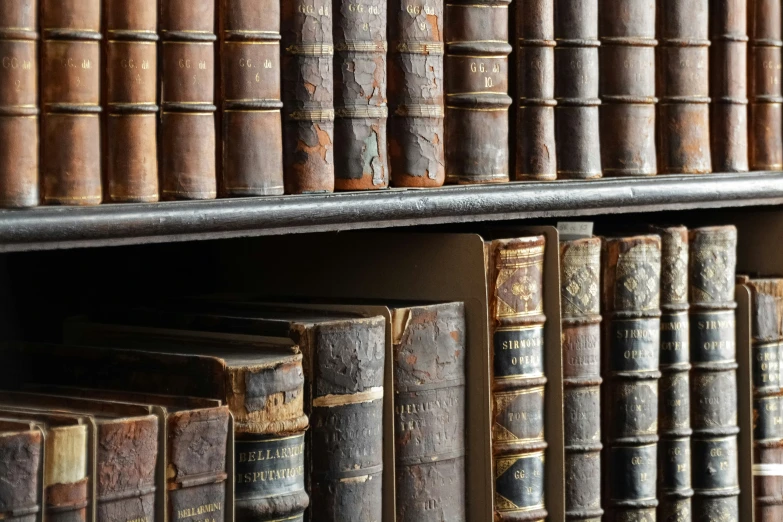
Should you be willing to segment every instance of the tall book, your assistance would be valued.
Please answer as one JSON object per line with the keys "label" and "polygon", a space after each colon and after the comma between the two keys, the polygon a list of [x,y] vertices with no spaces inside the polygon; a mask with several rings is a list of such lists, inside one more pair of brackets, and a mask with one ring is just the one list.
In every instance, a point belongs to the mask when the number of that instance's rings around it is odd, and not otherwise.
{"label": "tall book", "polygon": [[602,429],[604,441],[603,489],[606,520],[614,522],[656,520],[657,492],[658,395],[660,338],[660,321],[661,241],[659,235],[640,236],[604,239],[602,293],[603,319],[602,365],[605,382],[602,391]]}
{"label": "tall book", "polygon": [[160,34],[162,39],[161,62],[161,104],[162,108],[160,142],[160,190],[162,199],[212,199],[217,196],[216,177],[215,68],[215,0],[168,0],[161,3]]}
{"label": "tall book", "polygon": [[512,50],[508,42],[508,7],[511,0],[452,0],[446,6],[444,36],[446,43],[445,69],[446,107],[445,135],[446,183],[471,184],[509,181],[509,123],[508,110],[512,102],[509,94],[508,57]]}
{"label": "tall book", "polygon": [[3,515],[3,519],[15,522],[35,522],[42,520],[43,504],[42,486],[43,482],[44,448],[44,428],[35,422],[0,417],[0,475],[3,479],[0,483],[0,511]]}
{"label": "tall book", "polygon": [[0,81],[0,208],[31,207],[39,204],[39,115],[38,90],[38,0],[8,0],[0,4],[0,53],[4,58],[5,73]]}
{"label": "tall book", "polygon": [[101,62],[101,0],[41,0],[41,25],[43,36],[41,59],[41,101],[44,111],[41,130],[42,162],[42,196],[44,204],[59,205],[97,205],[102,201],[100,92]]}
{"label": "tall book", "polygon": [[600,92],[602,103],[600,110],[600,132],[602,165],[605,176],[648,176],[657,174],[655,113],[657,100],[655,88],[656,2],[649,0],[601,0],[599,14],[601,44],[600,53]]}
{"label": "tall book", "polygon": [[555,0],[555,97],[557,104],[555,111],[555,122],[557,158],[557,176],[561,179],[592,179],[602,177],[599,122],[599,75],[598,0]]}
{"label": "tall book", "polygon": [[689,274],[691,377],[691,421],[693,430],[692,443],[693,521],[706,522],[714,520],[739,520],[738,496],[740,491],[738,479],[737,366],[736,356],[735,285],[737,230],[732,226],[718,226],[691,230],[689,238]]}

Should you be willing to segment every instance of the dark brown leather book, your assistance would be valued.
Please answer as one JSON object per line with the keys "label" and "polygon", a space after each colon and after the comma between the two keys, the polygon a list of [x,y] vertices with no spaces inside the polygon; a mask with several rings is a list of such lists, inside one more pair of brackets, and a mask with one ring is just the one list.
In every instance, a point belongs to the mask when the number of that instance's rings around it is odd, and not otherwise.
{"label": "dark brown leather book", "polygon": [[657,496],[658,391],[659,369],[661,246],[660,237],[652,235],[604,239],[602,255],[603,272],[602,297],[603,317],[602,362],[604,381],[602,389],[602,430],[604,441],[603,480],[603,505],[607,512],[605,519],[610,522],[656,520]]}
{"label": "dark brown leather book", "polygon": [[221,159],[220,190],[221,196],[259,196],[283,194],[283,151],[281,112],[280,47],[280,0],[221,0],[219,13],[220,25],[221,115]]}
{"label": "dark brown leather book", "polygon": [[508,110],[513,100],[509,97],[508,57],[512,49],[508,42],[508,7],[511,0],[453,0],[446,4],[444,35],[446,46],[445,68],[446,102],[445,138],[446,182],[454,184],[471,184],[509,181],[509,119]]}
{"label": "dark brown leather book", "polygon": [[281,22],[283,55],[282,60],[282,72],[284,111],[283,131],[284,171],[285,193],[290,194],[332,192],[334,188],[334,59],[332,2],[328,0],[312,0],[306,3],[281,2],[282,15]]}
{"label": "dark brown leather book", "polygon": [[400,0],[391,0],[389,6],[389,27],[392,55],[389,71],[389,102],[391,110],[389,149],[392,183],[396,187],[437,187],[443,185],[445,178],[444,119],[444,0],[434,0],[413,3]]}
{"label": "dark brown leather book", "polygon": [[601,332],[600,297],[601,241],[599,237],[561,241],[560,248],[563,382],[564,386],[563,407],[565,444],[566,521],[599,520],[603,514],[601,506],[601,426],[600,393],[602,380],[600,364]]}
{"label": "dark brown leather book", "polygon": [[366,190],[387,188],[389,184],[389,168],[386,127],[388,114],[386,89],[387,85],[387,0],[369,0],[363,3],[352,0],[333,1],[335,58],[334,64],[335,100],[335,190]]}
{"label": "dark brown leather book", "polygon": [[781,0],[748,0],[749,4],[748,33],[750,44],[748,56],[748,85],[750,102],[749,119],[749,162],[750,170],[783,170],[783,92],[781,72],[782,64],[781,48],[783,44],[781,40]]}
{"label": "dark brown leather book", "polygon": [[658,129],[658,172],[664,174],[699,174],[712,172],[710,144],[709,104],[709,0],[658,0],[658,17],[660,46],[658,50],[657,77],[657,91],[659,99],[657,119]]}
{"label": "dark brown leather book", "polygon": [[41,101],[44,111],[41,132],[42,162],[42,196],[44,204],[57,205],[97,205],[102,201],[100,89],[101,65],[101,0],[41,0],[41,26],[43,34],[41,61]]}
{"label": "dark brown leather book", "polygon": [[39,114],[38,89],[38,0],[7,0],[0,4],[0,55],[4,57],[3,68],[5,72],[0,80],[0,208],[32,207],[39,203]]}
{"label": "dark brown leather book", "polygon": [[158,200],[158,152],[157,148],[158,92],[158,4],[157,0],[104,0],[104,10],[106,21],[106,58],[104,79],[106,106],[106,200],[112,202],[150,202]]}
{"label": "dark brown leather book", "polygon": [[748,172],[747,59],[747,0],[712,0],[710,4],[710,90],[711,104],[710,123],[712,164],[714,172]]}
{"label": "dark brown leather book", "polygon": [[598,0],[555,0],[555,96],[557,104],[555,111],[555,120],[558,179],[592,179],[602,177],[600,146],[599,115],[599,73]]}
{"label": "dark brown leather book", "polygon": [[42,490],[44,455],[44,428],[36,422],[19,420],[8,418],[0,418],[0,475],[3,479],[0,483],[0,510],[4,521],[17,522],[39,522],[43,510]]}
{"label": "dark brown leather book", "polygon": [[693,521],[706,522],[713,520],[740,520],[738,501],[739,492],[738,471],[737,377],[735,307],[735,281],[737,230],[732,225],[691,230],[689,238],[689,273],[691,376],[691,422],[693,430],[692,443]]}
{"label": "dark brown leather book", "polygon": [[600,110],[600,135],[603,172],[605,176],[648,176],[657,174],[655,129],[657,99],[655,93],[656,2],[648,0],[601,0],[599,14],[601,44],[600,53],[600,92],[602,103]]}
{"label": "dark brown leather book", "polygon": [[215,0],[168,0],[161,3],[160,32],[162,41],[161,60],[162,90],[161,95],[160,190],[162,199],[214,199],[217,193],[216,163],[215,80]]}
{"label": "dark brown leather book", "polygon": [[544,459],[547,446],[544,430],[544,398],[547,379],[544,373],[544,333],[543,290],[545,236],[536,236],[509,240],[497,240],[487,244],[490,318],[492,366],[491,380],[492,392],[492,451],[495,486],[494,509],[496,522],[538,521],[547,518],[544,495],[545,473]]}

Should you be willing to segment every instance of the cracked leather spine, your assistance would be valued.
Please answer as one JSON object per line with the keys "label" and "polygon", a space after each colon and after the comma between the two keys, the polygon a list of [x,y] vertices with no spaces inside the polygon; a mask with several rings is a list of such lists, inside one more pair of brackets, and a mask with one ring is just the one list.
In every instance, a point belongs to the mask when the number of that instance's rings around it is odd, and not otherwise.
{"label": "cracked leather spine", "polygon": [[40,518],[43,510],[41,493],[44,459],[44,428],[36,422],[11,419],[12,414],[0,413],[0,465],[0,475],[3,479],[0,483],[0,512],[8,522],[37,522]]}

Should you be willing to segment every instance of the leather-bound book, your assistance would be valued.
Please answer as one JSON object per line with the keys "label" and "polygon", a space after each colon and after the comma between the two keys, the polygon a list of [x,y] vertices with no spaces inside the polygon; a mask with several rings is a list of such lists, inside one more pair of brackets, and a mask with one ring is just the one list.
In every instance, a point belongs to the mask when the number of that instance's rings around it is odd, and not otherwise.
{"label": "leather-bound book", "polygon": [[3,479],[0,483],[0,511],[3,515],[3,520],[13,522],[39,522],[43,509],[42,491],[44,456],[44,427],[36,422],[11,419],[13,418],[0,418],[0,475]]}
{"label": "leather-bound book", "polygon": [[748,58],[748,85],[750,102],[749,119],[749,170],[783,170],[783,92],[781,72],[782,65],[781,0],[749,0],[748,35],[750,39]]}
{"label": "leather-bound book", "polygon": [[601,506],[601,428],[600,389],[602,381],[600,363],[601,332],[600,297],[601,239],[594,237],[561,242],[560,249],[562,326],[563,394],[565,447],[566,521],[587,521],[600,519],[603,514]]}
{"label": "leather-bound book", "polygon": [[41,127],[42,169],[42,196],[44,204],[59,205],[96,205],[102,202],[100,89],[101,67],[101,0],[41,0],[41,25],[43,36],[41,59],[41,101],[44,113]]}
{"label": "leather-bound book", "polygon": [[487,244],[491,343],[491,365],[492,451],[494,479],[494,513],[496,522],[541,521],[547,518],[544,493],[546,443],[544,429],[544,399],[547,379],[544,372],[544,336],[543,287],[545,236],[535,236],[524,238],[493,241]]}
{"label": "leather-bound book", "polygon": [[160,33],[162,41],[161,60],[162,90],[161,94],[160,171],[160,191],[162,199],[214,199],[217,193],[216,163],[215,82],[215,0],[167,0],[161,2]]}
{"label": "leather-bound book", "polygon": [[281,23],[283,55],[282,60],[282,72],[284,111],[283,131],[284,175],[285,194],[328,192],[334,191],[334,59],[332,2],[328,0],[312,0],[305,3],[281,1],[282,16]]}
{"label": "leather-bound book", "polygon": [[555,121],[557,160],[557,176],[561,179],[592,179],[602,177],[599,122],[599,75],[598,0],[555,0],[555,96],[557,104],[555,111]]}
{"label": "leather-bound book", "polygon": [[712,166],[710,145],[709,99],[709,0],[659,0],[658,17],[660,45],[658,52],[657,75],[657,92],[659,99],[657,119],[658,129],[658,171],[663,174],[698,174],[712,172]]}
{"label": "leather-bound book", "polygon": [[716,520],[740,520],[738,501],[739,492],[738,469],[737,378],[735,308],[735,281],[737,230],[732,226],[718,226],[691,230],[689,238],[689,275],[691,375],[691,421],[693,432],[691,447],[693,498],[693,521],[706,522]]}
{"label": "leather-bound book", "polygon": [[389,145],[389,150],[392,184],[398,187],[439,187],[445,182],[444,113],[444,0],[432,0],[424,2],[409,2],[401,0],[391,0],[389,4],[389,28],[392,57],[389,63],[389,102],[391,111]]}
{"label": "leather-bound book", "polygon": [[39,203],[39,119],[38,84],[38,0],[6,0],[0,4],[0,53],[5,59],[4,73],[0,79],[0,208],[32,207]]}
{"label": "leather-bound book", "polygon": [[747,0],[713,0],[709,2],[710,11],[709,18],[711,47],[709,68],[710,72],[710,92],[711,102],[710,123],[711,149],[713,172],[748,172],[747,60]]}
{"label": "leather-bound book", "polygon": [[471,184],[509,181],[509,119],[508,110],[513,100],[509,97],[508,58],[512,48],[508,41],[508,7],[511,0],[449,0],[446,5],[444,35],[446,46],[445,68],[446,104],[445,136],[446,182],[456,184]]}
{"label": "leather-bound book", "polygon": [[334,63],[335,101],[335,190],[366,190],[387,188],[390,180],[386,128],[388,116],[387,97],[387,0],[369,0],[363,3],[352,0],[337,0],[333,2],[335,59]]}
{"label": "leather-bound book", "polygon": [[158,200],[158,152],[157,148],[158,94],[158,0],[104,0],[104,9],[106,21],[106,58],[104,79],[106,102],[106,175],[105,188],[106,200],[112,202],[149,202]]}
{"label": "leather-bound book", "polygon": [[604,441],[603,481],[604,507],[607,513],[604,519],[609,522],[639,522],[656,520],[657,497],[658,381],[661,375],[659,369],[661,238],[654,235],[604,239],[603,248],[602,286],[603,328],[602,359],[604,382],[602,389],[602,429]]}
{"label": "leather-bound book", "polygon": [[600,53],[600,92],[602,103],[600,110],[600,132],[602,165],[604,176],[648,176],[657,174],[656,139],[655,55],[656,39],[656,2],[652,0],[601,0],[599,14],[601,44]]}
{"label": "leather-bound book", "polygon": [[516,180],[555,180],[557,175],[556,161],[555,126],[555,59],[554,0],[518,0],[516,4],[516,26],[518,43],[517,64],[517,86],[518,104],[516,112]]}
{"label": "leather-bound book", "polygon": [[221,115],[220,196],[259,196],[283,194],[283,148],[281,110],[280,27],[281,0],[221,0],[219,14],[220,24],[220,66],[221,76],[220,99]]}

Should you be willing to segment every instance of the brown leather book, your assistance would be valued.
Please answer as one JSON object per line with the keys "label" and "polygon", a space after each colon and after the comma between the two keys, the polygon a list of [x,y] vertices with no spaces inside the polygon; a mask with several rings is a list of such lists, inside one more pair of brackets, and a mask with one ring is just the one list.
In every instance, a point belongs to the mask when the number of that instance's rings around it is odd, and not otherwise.
{"label": "brown leather book", "polygon": [[221,159],[220,190],[221,196],[259,196],[283,194],[283,151],[281,112],[280,47],[280,0],[221,0],[219,13],[220,25],[220,60],[221,80],[220,95]]}
{"label": "brown leather book", "polygon": [[600,135],[603,173],[607,177],[626,176],[648,176],[657,174],[655,112],[655,90],[656,2],[648,0],[601,0],[599,14],[601,44],[600,53],[600,92],[602,103],[600,110]]}
{"label": "brown leather book", "polygon": [[387,188],[390,180],[386,129],[388,112],[386,91],[387,85],[387,0],[370,0],[364,3],[353,0],[341,0],[333,2],[335,58],[334,64],[335,100],[335,190],[366,190]]}
{"label": "brown leather book", "polygon": [[102,202],[100,89],[101,67],[101,0],[41,0],[41,26],[43,34],[41,61],[41,101],[44,111],[41,132],[42,162],[42,196],[44,204],[57,205],[96,205]]}
{"label": "brown leather book", "polygon": [[167,0],[161,3],[160,30],[162,41],[161,59],[162,89],[161,95],[160,190],[162,199],[214,199],[217,193],[216,163],[215,80],[215,0]]}
{"label": "brown leather book", "polygon": [[0,79],[0,208],[32,207],[39,203],[39,136],[38,67],[38,0],[6,0],[0,4],[0,54],[3,58],[4,73]]}
{"label": "brown leather book", "polygon": [[554,0],[518,0],[516,4],[516,26],[518,42],[517,65],[517,85],[518,105],[516,113],[516,180],[555,180],[557,175],[555,133],[555,67]]}
{"label": "brown leather book", "polygon": [[437,187],[443,185],[445,178],[444,119],[444,0],[411,3],[400,0],[391,0],[389,7],[389,29],[392,56],[389,71],[389,101],[391,112],[389,144],[392,184],[398,187]]}
{"label": "brown leather book", "polygon": [[284,171],[285,193],[290,194],[332,192],[334,188],[335,167],[334,162],[334,59],[332,2],[328,0],[311,0],[305,3],[281,1],[282,16],[281,21],[283,55],[282,60],[282,72],[284,111],[283,133]]}
{"label": "brown leather book", "polygon": [[157,56],[158,50],[158,0],[104,0],[104,10],[106,21],[106,57],[104,81],[106,105],[106,173],[105,188],[106,200],[112,202],[150,202],[158,200],[157,100],[158,76]]}
{"label": "brown leather book", "polygon": [[446,151],[446,182],[454,184],[471,184],[509,181],[509,121],[508,110],[512,102],[509,95],[508,56],[512,50],[508,42],[508,7],[511,0],[452,0],[446,7],[445,35],[446,47],[445,69],[446,99],[445,143]]}
{"label": "brown leather book", "polygon": [[657,77],[657,91],[659,99],[657,119],[658,129],[658,171],[663,174],[698,174],[712,172],[710,144],[709,99],[709,0],[658,0],[658,17],[660,46],[658,50]]}
{"label": "brown leather book", "polygon": [[555,96],[557,104],[555,111],[555,120],[558,179],[592,179],[602,177],[600,149],[599,108],[601,102],[599,96],[599,75],[598,0],[555,0]]}
{"label": "brown leather book", "polygon": [[748,35],[750,39],[750,46],[748,56],[748,85],[750,102],[749,119],[749,162],[750,170],[783,170],[783,92],[781,72],[782,65],[781,0],[748,0]]}
{"label": "brown leather book", "polygon": [[16,420],[11,418],[0,418],[0,476],[4,477],[0,482],[0,511],[5,521],[18,522],[40,522],[43,509],[42,487],[43,481],[44,447],[44,428],[41,424],[31,421]]}

